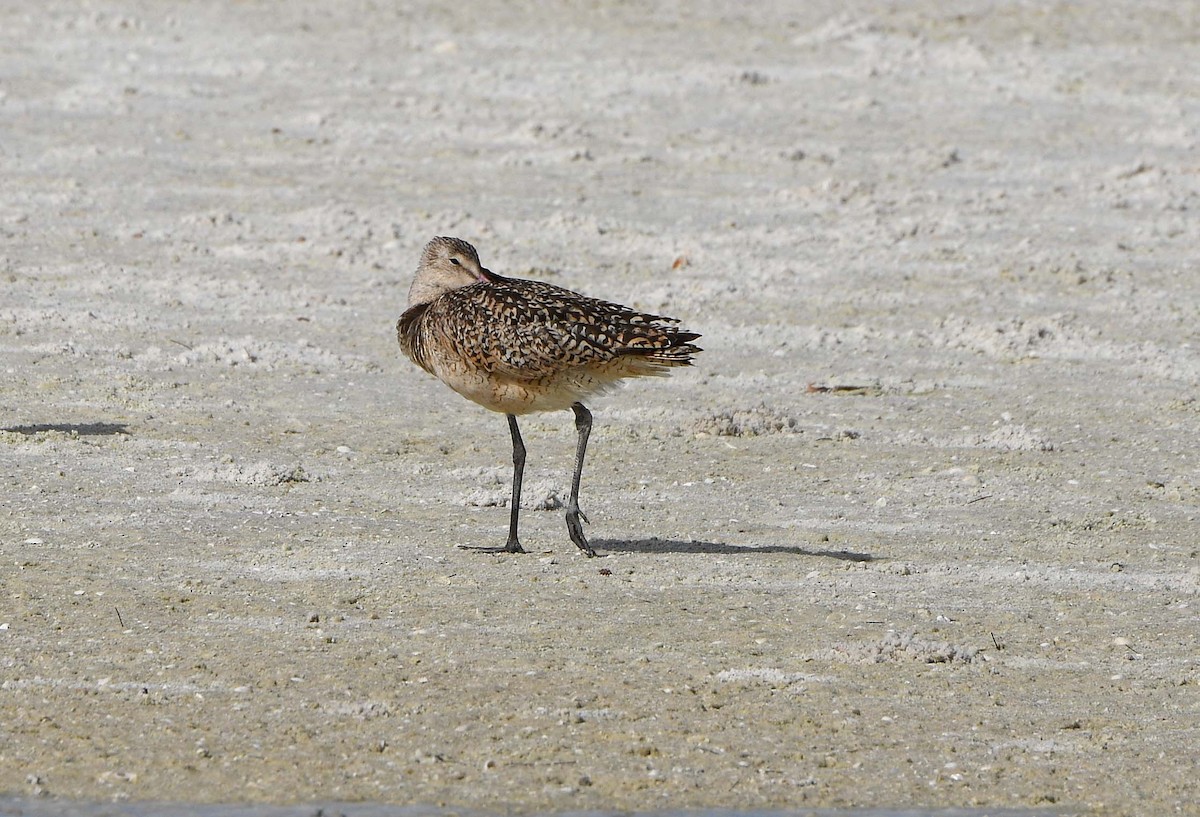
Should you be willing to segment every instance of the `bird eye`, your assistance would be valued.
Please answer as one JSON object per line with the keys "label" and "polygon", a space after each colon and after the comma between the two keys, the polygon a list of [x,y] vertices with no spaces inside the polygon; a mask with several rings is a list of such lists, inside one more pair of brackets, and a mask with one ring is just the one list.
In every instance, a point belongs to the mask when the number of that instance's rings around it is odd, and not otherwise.
{"label": "bird eye", "polygon": [[461,263],[459,259],[454,257],[452,257],[449,259],[452,264],[456,266],[461,266]]}

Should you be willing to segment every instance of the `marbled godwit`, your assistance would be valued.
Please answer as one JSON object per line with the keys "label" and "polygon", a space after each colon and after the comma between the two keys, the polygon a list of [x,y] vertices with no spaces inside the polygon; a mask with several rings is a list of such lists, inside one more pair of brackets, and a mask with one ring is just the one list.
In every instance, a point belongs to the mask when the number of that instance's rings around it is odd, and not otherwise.
{"label": "marbled godwit", "polygon": [[437,377],[456,392],[490,410],[506,414],[512,439],[514,466],[508,540],[502,548],[480,548],[496,552],[524,553],[517,534],[525,451],[516,416],[533,412],[573,409],[578,438],[566,523],[571,540],[589,557],[596,555],[586,538],[579,520],[588,521],[579,508],[578,491],[593,416],[581,401],[613,388],[624,377],[665,376],[672,367],[689,365],[700,349],[690,342],[701,336],[677,328],[677,320],[639,312],[624,306],[587,297],[546,283],[502,277],[481,266],[475,248],[459,238],[438,237],[426,244],[409,293],[408,304],[396,327],[402,351],[421,368]]}

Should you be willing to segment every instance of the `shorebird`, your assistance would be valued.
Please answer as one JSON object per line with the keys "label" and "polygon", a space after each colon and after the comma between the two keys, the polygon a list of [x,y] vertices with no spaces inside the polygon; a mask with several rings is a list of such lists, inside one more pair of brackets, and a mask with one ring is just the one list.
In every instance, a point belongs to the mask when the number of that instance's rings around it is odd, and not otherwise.
{"label": "shorebird", "polygon": [[397,324],[398,342],[407,357],[462,396],[507,417],[513,448],[513,475],[508,538],[503,548],[475,548],[491,552],[525,553],[517,536],[521,491],[526,452],[516,417],[533,412],[573,409],[578,443],[565,524],[572,542],[588,557],[596,556],[580,525],[588,519],[579,508],[579,487],[593,417],[582,401],[614,388],[625,377],[666,376],[672,367],[687,366],[700,348],[690,343],[701,335],[678,328],[678,321],[589,297],[544,282],[503,277],[481,266],[475,247],[459,238],[437,237],[425,246],[408,295],[408,304]]}

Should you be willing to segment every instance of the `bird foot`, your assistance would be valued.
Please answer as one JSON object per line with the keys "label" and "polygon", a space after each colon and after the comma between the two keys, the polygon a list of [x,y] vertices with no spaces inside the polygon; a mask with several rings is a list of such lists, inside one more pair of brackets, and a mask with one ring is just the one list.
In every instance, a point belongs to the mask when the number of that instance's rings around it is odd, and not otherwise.
{"label": "bird foot", "polygon": [[498,554],[505,553],[522,554],[527,553],[518,541],[511,540],[501,547],[458,545],[458,549],[469,550],[483,553]]}
{"label": "bird foot", "polygon": [[572,541],[584,554],[590,558],[598,555],[588,542],[584,534],[580,520],[590,523],[586,516],[577,508],[572,508],[566,512],[566,520],[569,534]]}

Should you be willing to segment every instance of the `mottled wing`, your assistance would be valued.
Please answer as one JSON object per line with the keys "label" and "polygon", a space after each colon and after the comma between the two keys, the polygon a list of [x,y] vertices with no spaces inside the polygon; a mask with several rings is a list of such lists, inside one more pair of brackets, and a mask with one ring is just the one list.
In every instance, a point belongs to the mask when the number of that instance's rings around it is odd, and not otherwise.
{"label": "mottled wing", "polygon": [[425,347],[425,336],[422,332],[422,319],[429,307],[429,303],[422,303],[408,309],[402,314],[397,324],[397,339],[404,354],[421,368],[430,373],[434,373],[427,355]]}
{"label": "mottled wing", "polygon": [[550,378],[577,367],[606,363],[625,355],[644,355],[663,365],[685,365],[696,348],[686,342],[699,336],[677,330],[672,319],[645,314],[624,306],[586,297],[550,284],[494,276],[491,282],[457,289],[440,299],[436,306],[456,314],[442,325],[463,328],[447,339],[464,355],[489,372],[526,380]]}

